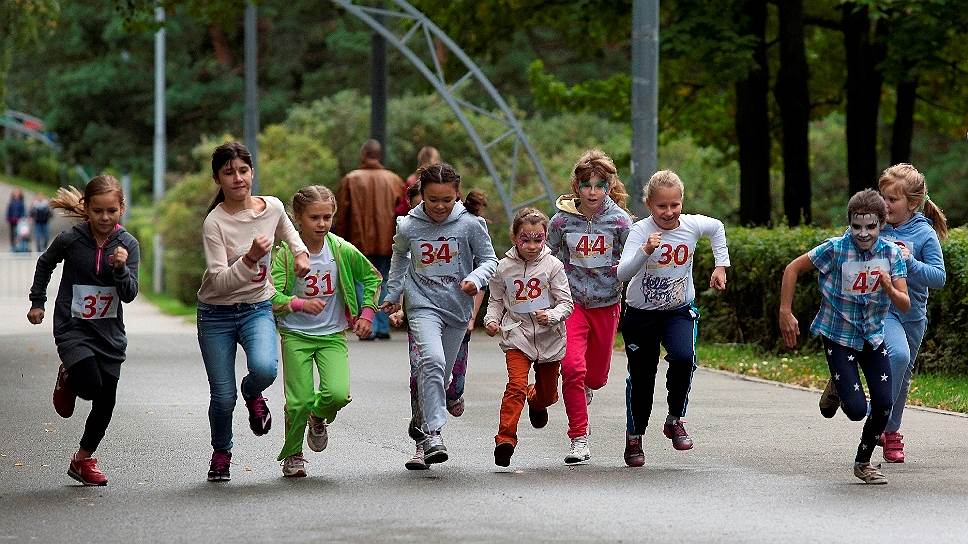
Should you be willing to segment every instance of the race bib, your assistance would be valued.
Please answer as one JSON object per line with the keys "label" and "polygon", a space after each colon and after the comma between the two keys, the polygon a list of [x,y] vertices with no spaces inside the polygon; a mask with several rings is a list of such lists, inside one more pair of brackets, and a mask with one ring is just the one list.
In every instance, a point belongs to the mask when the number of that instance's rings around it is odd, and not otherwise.
{"label": "race bib", "polygon": [[115,287],[111,286],[74,285],[71,312],[73,317],[86,320],[93,319],[116,318],[118,305],[120,304]]}
{"label": "race bib", "polygon": [[439,240],[435,241],[420,240],[411,242],[411,254],[416,272],[422,275],[435,277],[444,276],[457,276],[459,272],[459,246],[457,240]]}
{"label": "race bib", "polygon": [[572,265],[585,268],[595,268],[612,266],[612,236],[604,234],[570,233],[566,233],[566,242],[569,249],[569,260]]}
{"label": "race bib", "polygon": [[875,293],[880,289],[882,281],[891,281],[890,275],[883,279],[880,271],[890,271],[890,264],[888,260],[882,258],[868,261],[855,261],[845,262],[842,266],[842,291],[849,295],[866,295]]}
{"label": "race bib", "polygon": [[517,313],[527,313],[550,308],[550,285],[546,279],[534,277],[513,277],[505,279],[506,289],[510,303],[510,311]]}
{"label": "race bib", "polygon": [[335,294],[335,288],[337,269],[335,263],[329,263],[313,268],[309,274],[303,278],[296,279],[293,293],[297,296],[303,298],[323,298],[330,297]]}
{"label": "race bib", "polygon": [[907,248],[913,255],[914,251],[914,245],[913,241],[907,240],[897,239],[886,236],[882,236],[885,240],[893,243],[900,248]]}

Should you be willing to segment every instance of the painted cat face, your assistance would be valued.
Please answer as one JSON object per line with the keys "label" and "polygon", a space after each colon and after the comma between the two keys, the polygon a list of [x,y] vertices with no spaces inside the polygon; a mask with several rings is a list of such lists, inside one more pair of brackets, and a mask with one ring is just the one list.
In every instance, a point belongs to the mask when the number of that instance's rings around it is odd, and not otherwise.
{"label": "painted cat face", "polygon": [[851,235],[856,246],[860,249],[866,251],[870,250],[878,238],[881,228],[878,216],[875,214],[852,214],[850,224]]}

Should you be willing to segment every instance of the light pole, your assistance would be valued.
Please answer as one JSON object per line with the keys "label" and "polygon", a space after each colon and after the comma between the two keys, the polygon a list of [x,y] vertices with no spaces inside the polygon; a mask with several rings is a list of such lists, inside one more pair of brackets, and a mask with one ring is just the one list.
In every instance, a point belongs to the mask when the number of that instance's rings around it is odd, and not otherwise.
{"label": "light pole", "polygon": [[641,199],[643,190],[649,178],[657,169],[657,117],[658,99],[659,15],[658,0],[634,0],[633,5],[632,34],[632,100],[631,109],[633,134],[632,139],[631,168],[632,174],[630,210],[641,218],[647,214]]}

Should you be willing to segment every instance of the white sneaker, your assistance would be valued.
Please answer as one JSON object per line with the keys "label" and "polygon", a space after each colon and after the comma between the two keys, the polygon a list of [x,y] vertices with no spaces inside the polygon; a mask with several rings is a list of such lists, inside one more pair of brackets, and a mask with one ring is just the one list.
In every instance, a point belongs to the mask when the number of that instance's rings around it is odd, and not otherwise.
{"label": "white sneaker", "polygon": [[587,386],[584,386],[585,397],[586,401],[586,405],[590,405],[592,402],[594,395],[594,390],[593,390]]}
{"label": "white sneaker", "polygon": [[306,473],[305,466],[306,462],[301,452],[292,455],[284,459],[282,463],[282,472],[285,477],[305,477]]}
{"label": "white sneaker", "polygon": [[326,420],[310,414],[308,422],[307,439],[307,443],[310,449],[315,452],[320,452],[326,449],[328,445],[328,424]]}
{"label": "white sneaker", "polygon": [[568,465],[582,463],[590,459],[590,449],[589,449],[587,436],[582,436],[571,439],[571,448],[569,454],[565,456],[564,461]]}
{"label": "white sneaker", "polygon": [[888,483],[887,479],[879,469],[881,465],[873,465],[869,462],[866,463],[854,462],[854,475],[858,478],[862,480],[867,484],[882,485]]}

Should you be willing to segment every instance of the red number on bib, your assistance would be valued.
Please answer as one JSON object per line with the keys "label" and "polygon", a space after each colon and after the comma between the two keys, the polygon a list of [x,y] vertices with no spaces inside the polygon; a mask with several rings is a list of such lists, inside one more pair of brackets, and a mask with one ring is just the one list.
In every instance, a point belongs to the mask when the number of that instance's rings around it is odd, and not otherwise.
{"label": "red number on bib", "polygon": [[860,272],[857,277],[852,287],[853,291],[858,291],[863,294],[867,294],[867,274],[864,272]]}
{"label": "red number on bib", "polygon": [[323,295],[331,295],[335,292],[332,283],[331,272],[327,272],[322,278],[324,284],[324,288]]}
{"label": "red number on bib", "polygon": [[81,316],[85,319],[89,319],[95,316],[97,312],[96,303],[97,305],[97,298],[93,295],[88,295],[83,298],[84,302],[84,311]]}
{"label": "red number on bib", "polygon": [[304,293],[306,297],[314,297],[319,294],[320,290],[317,284],[318,282],[318,277],[314,275],[307,275],[305,278],[306,285],[306,289]]}
{"label": "red number on bib", "polygon": [[436,252],[435,254],[433,245],[429,243],[423,243],[420,245],[421,253],[421,264],[426,265],[432,264],[436,260],[444,261],[449,264],[453,258],[449,248],[449,244],[442,244]]}
{"label": "red number on bib", "polygon": [[582,254],[587,257],[591,250],[590,251],[589,245],[589,241],[587,236],[582,236],[579,240],[576,246],[576,251]]}
{"label": "red number on bib", "polygon": [[871,292],[877,291],[881,284],[882,278],[881,274],[879,270],[874,270],[870,272],[871,277],[876,277],[874,284],[871,288]]}
{"label": "red number on bib", "polygon": [[[524,301],[536,299],[541,296],[542,292],[540,285],[540,280],[536,278],[531,278],[526,284],[520,280],[514,280],[514,283],[517,288],[515,296],[515,300]],[[527,296],[524,296],[524,292],[527,287]]]}
{"label": "red number on bib", "polygon": [[260,283],[264,281],[266,277],[267,273],[267,269],[265,265],[260,263],[259,266],[259,273],[253,278],[252,283]]}
{"label": "red number on bib", "polygon": [[669,244],[662,244],[660,247],[662,251],[657,264],[666,265],[673,261],[677,265],[683,265],[688,261],[689,253],[688,246],[681,244],[675,247]]}
{"label": "red number on bib", "polygon": [[604,255],[607,250],[604,236],[598,236],[595,240],[593,244],[590,249],[590,251],[600,253],[598,254]]}
{"label": "red number on bib", "polygon": [[106,301],[106,304],[101,312],[100,317],[105,317],[110,309],[113,302],[113,295],[101,295],[100,298],[101,301]]}

